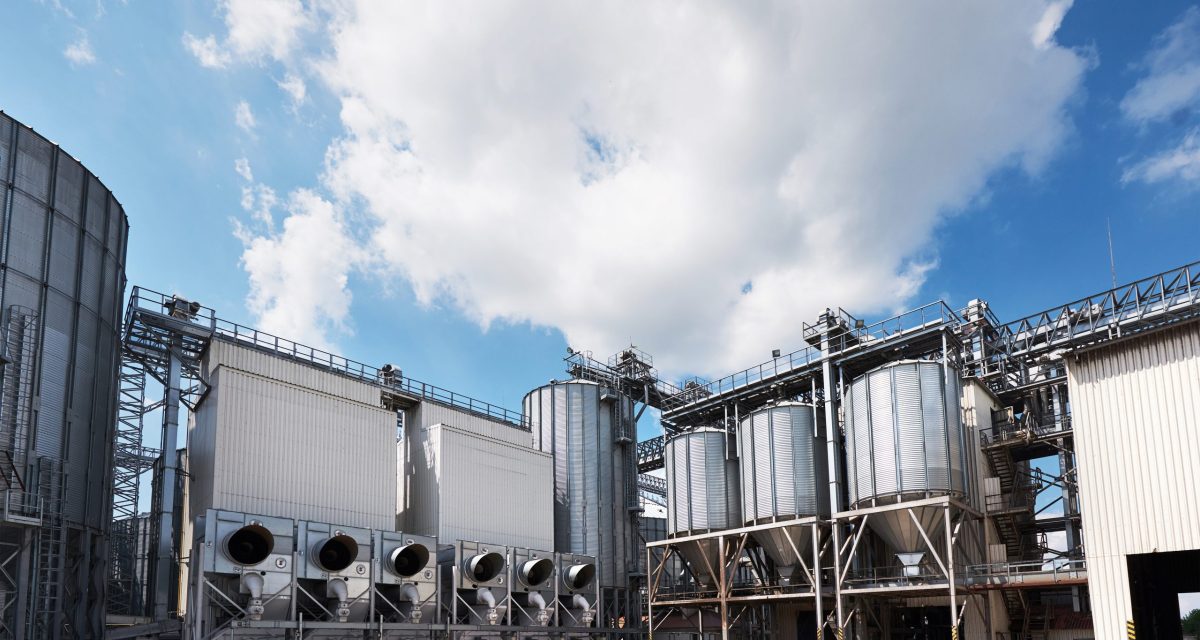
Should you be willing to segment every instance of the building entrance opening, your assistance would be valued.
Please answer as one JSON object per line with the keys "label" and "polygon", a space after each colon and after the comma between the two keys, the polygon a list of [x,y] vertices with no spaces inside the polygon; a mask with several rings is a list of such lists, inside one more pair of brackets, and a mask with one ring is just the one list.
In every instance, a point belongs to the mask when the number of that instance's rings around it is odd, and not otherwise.
{"label": "building entrance opening", "polygon": [[1166,640],[1179,640],[1183,639],[1179,594],[1200,591],[1200,549],[1185,551],[1128,555],[1127,559],[1133,619],[1138,637]]}

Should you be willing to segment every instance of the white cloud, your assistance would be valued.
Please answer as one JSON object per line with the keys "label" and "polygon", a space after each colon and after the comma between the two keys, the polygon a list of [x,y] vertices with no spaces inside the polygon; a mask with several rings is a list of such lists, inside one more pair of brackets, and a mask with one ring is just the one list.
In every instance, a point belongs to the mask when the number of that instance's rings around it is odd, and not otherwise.
{"label": "white cloud", "polygon": [[94,64],[97,60],[86,31],[80,30],[78,38],[63,51],[63,55],[74,65],[81,66]]}
{"label": "white cloud", "polygon": [[223,14],[227,33],[226,40],[219,42],[213,34],[200,38],[185,31],[183,42],[186,47],[198,60],[202,66],[216,68],[225,67],[236,58],[247,61],[260,61],[267,59],[282,61],[288,59],[299,42],[303,33],[311,28],[313,21],[300,0],[221,0],[218,11]]}
{"label": "white cloud", "polygon": [[239,128],[248,133],[252,133],[256,125],[256,119],[249,104],[244,100],[240,100],[235,107],[235,123]]}
{"label": "white cloud", "polygon": [[[1038,0],[1005,3],[782,4],[759,10],[721,3],[670,5],[632,2],[593,5],[430,3],[420,9],[388,3],[341,3],[326,23],[324,57],[310,61],[326,88],[341,98],[344,134],[330,146],[322,184],[331,194],[324,225],[339,227],[339,241],[360,250],[355,262],[406,280],[423,304],[449,303],[480,323],[525,322],[560,328],[573,346],[609,353],[633,337],[669,372],[723,373],[764,359],[772,349],[801,346],[800,325],[833,304],[860,314],[881,313],[909,303],[936,260],[930,234],[942,218],[969,205],[996,170],[1016,165],[1037,173],[1071,129],[1064,107],[1080,86],[1088,61],[1052,41],[1066,3]],[[259,301],[288,297],[290,288],[314,289],[348,304],[347,270],[296,269],[292,253],[280,250],[293,219],[310,224],[313,213],[294,207],[281,235],[245,236],[254,256],[244,262]],[[308,311],[317,321],[290,320],[306,331],[339,326],[346,309],[287,304],[292,316]],[[255,303],[255,310],[275,325],[283,305]]]}
{"label": "white cloud", "polygon": [[1124,171],[1122,175],[1122,182],[1127,183],[1137,181],[1152,184],[1176,178],[1191,182],[1200,181],[1200,129],[1192,129],[1176,147],[1162,151],[1138,162]]}
{"label": "white cloud", "polygon": [[1073,5],[1073,0],[1059,0],[1050,2],[1043,13],[1041,18],[1034,27],[1032,35],[1032,41],[1035,46],[1041,49],[1045,49],[1055,45],[1053,39],[1067,13]]}
{"label": "white cloud", "polygon": [[241,56],[252,58],[268,56],[277,60],[286,59],[298,44],[302,31],[309,27],[310,20],[300,0],[224,0],[223,7],[228,34],[227,45]]}
{"label": "white cloud", "polygon": [[289,72],[283,79],[276,84],[289,96],[291,109],[294,111],[305,101],[307,94],[307,88],[305,82],[300,76]]}
{"label": "white cloud", "polygon": [[263,329],[289,339],[320,348],[329,349],[328,334],[348,331],[347,318],[351,301],[348,285],[349,274],[359,260],[361,252],[352,240],[336,207],[310,190],[298,190],[291,195],[287,204],[289,213],[280,231],[251,230],[235,222],[235,230],[244,243],[242,262],[250,277],[249,309],[257,316]]}
{"label": "white cloud", "polygon": [[1169,118],[1181,110],[1195,107],[1197,101],[1200,97],[1200,8],[1190,7],[1179,19],[1155,38],[1154,45],[1145,57],[1141,65],[1146,72],[1121,102],[1121,110],[1126,117],[1135,122],[1142,123]]}
{"label": "white cloud", "polygon": [[182,39],[183,44],[187,50],[193,54],[204,68],[222,68],[228,65],[232,56],[220,46],[214,36],[210,35],[203,38],[199,38],[190,33],[185,32]]}
{"label": "white cloud", "polygon": [[239,176],[241,176],[246,182],[253,182],[253,174],[248,159],[242,158],[235,159],[235,170]]}

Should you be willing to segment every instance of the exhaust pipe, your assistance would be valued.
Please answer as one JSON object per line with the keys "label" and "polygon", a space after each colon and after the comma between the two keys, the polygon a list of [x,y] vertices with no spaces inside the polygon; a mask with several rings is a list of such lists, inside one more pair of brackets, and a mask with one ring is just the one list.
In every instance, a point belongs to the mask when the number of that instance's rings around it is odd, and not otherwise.
{"label": "exhaust pipe", "polygon": [[235,563],[244,566],[252,566],[257,565],[266,560],[274,549],[274,537],[269,530],[260,524],[253,522],[228,534],[222,544],[224,554]]}
{"label": "exhaust pipe", "polygon": [[582,590],[591,585],[595,578],[596,569],[594,564],[590,563],[579,564],[571,565],[564,574],[564,584],[569,590],[576,591]]}
{"label": "exhaust pipe", "polygon": [[424,545],[415,543],[397,547],[387,557],[386,567],[389,571],[402,578],[408,578],[417,574],[427,567],[430,556],[428,548]]}
{"label": "exhaust pipe", "polygon": [[518,577],[523,584],[530,588],[537,588],[548,582],[552,575],[554,570],[554,562],[548,558],[540,558],[523,562],[518,570]]}
{"label": "exhaust pipe", "polygon": [[336,533],[332,537],[324,539],[313,546],[311,556],[314,563],[322,569],[331,573],[339,572],[349,567],[356,559],[359,551],[357,542],[351,537],[342,533]]}
{"label": "exhaust pipe", "polygon": [[472,556],[463,563],[463,570],[470,581],[477,583],[486,583],[496,578],[504,570],[506,563],[504,556],[496,552],[487,552]]}

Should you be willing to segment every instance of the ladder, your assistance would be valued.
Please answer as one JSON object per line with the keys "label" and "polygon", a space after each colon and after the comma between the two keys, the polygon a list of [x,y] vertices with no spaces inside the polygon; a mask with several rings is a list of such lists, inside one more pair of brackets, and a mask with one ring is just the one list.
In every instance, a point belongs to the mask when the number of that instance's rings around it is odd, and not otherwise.
{"label": "ladder", "polygon": [[42,525],[37,532],[35,543],[34,599],[30,622],[34,637],[45,638],[58,637],[54,630],[63,623],[59,619],[62,614],[65,536],[62,515],[62,501],[63,483],[61,463],[42,457],[38,462],[38,495],[43,507]]}

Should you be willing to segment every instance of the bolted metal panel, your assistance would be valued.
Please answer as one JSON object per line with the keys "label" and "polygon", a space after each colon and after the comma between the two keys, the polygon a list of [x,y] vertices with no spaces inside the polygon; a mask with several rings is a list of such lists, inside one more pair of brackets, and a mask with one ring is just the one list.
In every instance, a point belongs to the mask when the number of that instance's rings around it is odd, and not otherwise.
{"label": "bolted metal panel", "polygon": [[814,409],[811,405],[796,403],[782,403],[755,412],[741,419],[738,432],[740,460],[742,511],[744,521],[749,524],[776,520],[819,515],[828,509],[821,506],[828,493],[822,490],[825,484],[823,431],[816,428]]}
{"label": "bolted metal panel", "polygon": [[[21,361],[20,374],[29,384],[13,390],[0,407],[0,422],[9,426],[20,413],[20,433],[6,433],[0,446],[13,461],[27,489],[47,506],[38,556],[30,569],[40,587],[26,599],[31,610],[21,614],[34,621],[41,634],[99,636],[102,632],[103,594],[86,598],[62,597],[80,590],[65,583],[93,584],[104,571],[104,557],[95,555],[108,528],[109,454],[115,419],[112,397],[115,393],[118,349],[115,313],[103,317],[100,310],[120,307],[124,289],[124,239],[95,234],[90,245],[82,242],[85,227],[128,229],[123,210],[105,186],[77,161],[38,134],[0,112],[0,310],[7,346],[30,355]],[[8,616],[18,615],[14,607],[4,607]],[[5,377],[17,371],[6,365]],[[23,327],[23,337],[11,331]]]}
{"label": "bolted metal panel", "polygon": [[632,422],[633,400],[589,382],[575,381],[546,385],[527,394],[523,401],[523,410],[532,427],[534,446],[554,456],[554,549],[558,552],[596,556],[602,587],[626,587],[628,571],[637,564],[637,553],[632,547],[632,519],[626,503],[627,485],[636,481],[635,472],[623,448],[634,445],[617,443],[618,421]]}
{"label": "bolted metal panel", "polygon": [[963,431],[959,409],[960,384],[957,375],[951,374],[948,380],[941,362],[925,361],[904,361],[886,365],[865,374],[851,383],[847,397],[847,458],[851,465],[850,502],[855,506],[882,499],[891,500],[938,495],[964,495],[966,488],[962,443]]}
{"label": "bolted metal panel", "polygon": [[[551,456],[524,445],[506,441],[483,432],[444,424],[422,425],[414,420],[406,420],[404,437],[397,445],[403,462],[398,489],[399,501],[397,523],[404,531],[435,536],[440,540],[481,539],[501,540],[523,546],[547,548],[553,544],[552,477]],[[498,422],[491,433],[505,436],[518,430]],[[453,414],[440,414],[454,419]]]}
{"label": "bolted metal panel", "polygon": [[1087,535],[1087,564],[1090,597],[1097,638],[1120,637],[1132,613],[1127,554],[1180,551],[1200,548],[1200,491],[1200,468],[1194,462],[1200,445],[1200,323],[1192,322],[1067,357],[1067,375],[1076,449],[1079,489],[1084,529]]}
{"label": "bolted metal panel", "polygon": [[667,440],[664,453],[667,474],[668,532],[671,536],[730,528],[740,521],[736,462],[726,459],[726,432],[717,429],[703,428],[676,435]]}
{"label": "bolted metal panel", "polygon": [[[221,349],[210,348],[203,365],[209,377],[210,392],[198,406],[189,438],[191,452],[191,511],[198,514],[210,508],[289,518],[335,522],[347,526],[386,529],[394,528],[396,497],[395,414],[378,406],[378,388],[253,349],[227,345]],[[319,389],[344,389],[348,384],[362,388],[343,397]],[[268,378],[240,368],[278,372],[279,378]],[[363,403],[354,398],[375,397],[375,403]]]}

